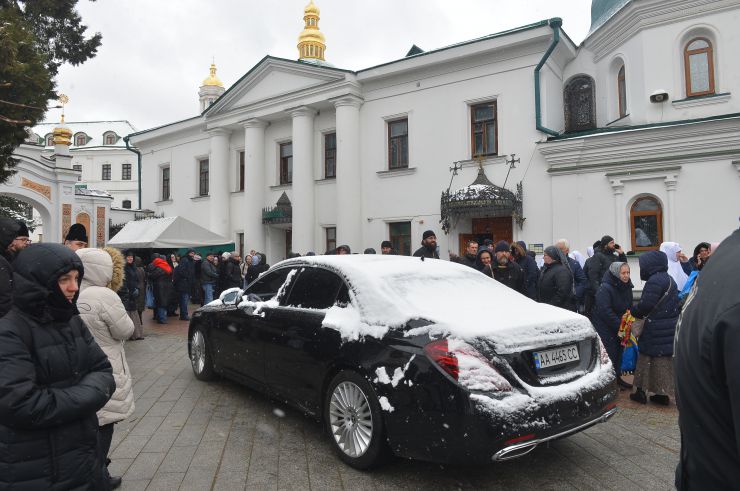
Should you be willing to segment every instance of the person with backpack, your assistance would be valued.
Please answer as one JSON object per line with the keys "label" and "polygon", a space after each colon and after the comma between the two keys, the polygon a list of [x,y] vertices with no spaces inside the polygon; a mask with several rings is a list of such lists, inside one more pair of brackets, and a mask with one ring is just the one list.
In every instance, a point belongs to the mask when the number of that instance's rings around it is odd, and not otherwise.
{"label": "person with backpack", "polygon": [[96,414],[108,401],[116,388],[110,362],[79,316],[76,303],[84,270],[81,260],[73,251],[61,244],[44,243],[29,246],[14,260],[14,307],[0,322],[0,453],[0,489],[102,490],[104,484],[98,442],[98,419]]}

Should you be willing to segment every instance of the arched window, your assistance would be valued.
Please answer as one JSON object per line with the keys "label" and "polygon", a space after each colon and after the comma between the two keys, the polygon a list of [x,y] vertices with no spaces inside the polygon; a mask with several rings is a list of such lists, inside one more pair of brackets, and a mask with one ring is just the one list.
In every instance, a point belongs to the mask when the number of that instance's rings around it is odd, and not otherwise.
{"label": "arched window", "polygon": [[54,135],[50,134],[45,137],[46,142],[46,146],[53,146],[54,144],[53,140],[53,136]]}
{"label": "arched window", "polygon": [[662,209],[660,203],[654,197],[642,197],[635,201],[630,210],[630,225],[632,244],[632,250],[637,251],[643,251],[658,250],[659,246],[663,241],[662,220]]}
{"label": "arched window", "polygon": [[627,115],[626,82],[625,75],[625,68],[623,64],[618,72],[617,77],[618,104],[619,113],[619,117],[622,118]]}
{"label": "arched window", "polygon": [[578,75],[570,80],[565,87],[564,94],[565,126],[565,132],[571,132],[582,131],[596,128],[595,99],[595,83],[592,77],[585,75]]}
{"label": "arched window", "polygon": [[78,133],[75,137],[75,145],[78,146],[82,146],[86,145],[87,141],[87,137],[88,136],[83,133]]}
{"label": "arched window", "polygon": [[104,137],[104,144],[107,145],[113,145],[116,143],[117,139],[117,135],[113,132],[107,132]]}
{"label": "arched window", "polygon": [[123,200],[122,203],[122,208],[129,209],[131,208],[131,201],[129,200]]}
{"label": "arched window", "polygon": [[687,97],[706,95],[715,93],[715,84],[713,54],[713,48],[711,42],[706,38],[694,38],[688,42],[684,50],[684,66],[686,85],[686,93]]}

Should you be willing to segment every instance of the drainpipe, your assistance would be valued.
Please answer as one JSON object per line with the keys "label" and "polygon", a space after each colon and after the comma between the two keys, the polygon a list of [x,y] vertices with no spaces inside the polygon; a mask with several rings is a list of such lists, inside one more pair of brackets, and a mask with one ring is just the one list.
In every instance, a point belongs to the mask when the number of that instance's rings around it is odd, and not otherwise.
{"label": "drainpipe", "polygon": [[138,209],[141,210],[142,206],[142,195],[141,172],[142,154],[136,149],[130,147],[129,142],[129,136],[125,136],[123,139],[126,145],[126,149],[132,152],[137,154],[137,163],[138,185]]}
{"label": "drainpipe", "polygon": [[551,18],[548,22],[553,31],[553,38],[551,43],[534,71],[535,105],[536,129],[551,136],[558,136],[559,133],[542,125],[540,86],[540,71],[560,40],[560,28],[562,25],[562,18]]}

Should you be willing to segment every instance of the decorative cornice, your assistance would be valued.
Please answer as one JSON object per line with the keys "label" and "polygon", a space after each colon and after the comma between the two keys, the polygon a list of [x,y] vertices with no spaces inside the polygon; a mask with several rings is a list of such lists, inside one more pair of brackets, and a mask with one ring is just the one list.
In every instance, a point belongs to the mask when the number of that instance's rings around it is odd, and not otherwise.
{"label": "decorative cornice", "polygon": [[266,121],[256,118],[251,118],[239,123],[245,128],[260,128],[265,129],[270,123]]}
{"label": "decorative cornice", "polygon": [[584,42],[584,46],[594,53],[594,62],[599,61],[636,34],[645,29],[668,23],[674,23],[679,20],[691,18],[709,12],[717,12],[738,6],[736,0],[674,0],[670,2],[663,0],[649,0],[638,2],[630,2],[603,26],[589,36]]}

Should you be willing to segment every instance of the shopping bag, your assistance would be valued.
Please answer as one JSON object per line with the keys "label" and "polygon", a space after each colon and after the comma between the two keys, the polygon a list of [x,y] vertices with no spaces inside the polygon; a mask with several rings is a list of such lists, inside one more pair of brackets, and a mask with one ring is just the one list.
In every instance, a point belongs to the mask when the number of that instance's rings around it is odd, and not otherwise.
{"label": "shopping bag", "polygon": [[146,302],[145,304],[146,308],[150,308],[151,309],[155,308],[154,294],[153,293],[151,285],[147,285],[146,290]]}
{"label": "shopping bag", "polygon": [[620,369],[622,374],[630,374],[634,372],[636,368],[637,359],[639,354],[637,339],[632,335],[631,335],[623,350]]}

